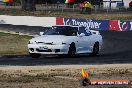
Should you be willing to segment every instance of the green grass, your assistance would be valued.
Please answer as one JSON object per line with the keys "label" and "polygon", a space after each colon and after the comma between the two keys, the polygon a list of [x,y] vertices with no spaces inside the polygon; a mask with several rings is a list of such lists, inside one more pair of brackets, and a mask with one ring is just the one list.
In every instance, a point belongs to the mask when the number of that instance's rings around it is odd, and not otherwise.
{"label": "green grass", "polygon": [[5,33],[1,33],[0,31],[0,55],[23,55],[28,54],[27,45],[30,38],[31,40],[31,37],[24,35],[13,34]]}

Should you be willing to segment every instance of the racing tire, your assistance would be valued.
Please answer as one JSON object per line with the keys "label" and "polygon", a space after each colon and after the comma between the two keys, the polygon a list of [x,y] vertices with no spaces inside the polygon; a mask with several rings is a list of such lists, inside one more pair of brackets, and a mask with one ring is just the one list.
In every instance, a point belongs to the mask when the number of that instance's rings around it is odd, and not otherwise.
{"label": "racing tire", "polygon": [[69,56],[71,57],[75,56],[76,52],[76,48],[74,43],[72,43],[69,48],[68,55]]}
{"label": "racing tire", "polygon": [[93,47],[93,50],[92,55],[95,56],[98,54],[99,54],[99,43],[95,43]]}
{"label": "racing tire", "polygon": [[31,53],[28,54],[33,58],[40,58],[41,54]]}

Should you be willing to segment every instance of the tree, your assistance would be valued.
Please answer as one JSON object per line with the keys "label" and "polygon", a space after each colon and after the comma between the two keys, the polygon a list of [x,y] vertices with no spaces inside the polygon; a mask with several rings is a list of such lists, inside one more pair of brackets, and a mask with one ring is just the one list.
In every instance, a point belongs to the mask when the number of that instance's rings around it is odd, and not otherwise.
{"label": "tree", "polygon": [[36,9],[36,5],[35,7],[36,3],[35,4],[36,0],[20,0],[21,4],[21,9],[25,11],[35,11]]}

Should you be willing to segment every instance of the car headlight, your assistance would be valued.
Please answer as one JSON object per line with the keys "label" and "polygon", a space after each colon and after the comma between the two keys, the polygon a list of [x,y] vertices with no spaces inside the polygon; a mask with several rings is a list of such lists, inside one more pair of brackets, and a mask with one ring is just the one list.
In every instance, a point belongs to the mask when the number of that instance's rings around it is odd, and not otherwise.
{"label": "car headlight", "polygon": [[28,44],[33,44],[33,42],[29,41]]}

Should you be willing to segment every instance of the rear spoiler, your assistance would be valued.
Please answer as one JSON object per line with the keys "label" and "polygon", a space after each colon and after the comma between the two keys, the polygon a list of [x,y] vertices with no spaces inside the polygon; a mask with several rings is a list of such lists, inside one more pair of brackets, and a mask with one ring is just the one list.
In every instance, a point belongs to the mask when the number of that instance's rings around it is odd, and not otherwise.
{"label": "rear spoiler", "polygon": [[92,33],[95,34],[100,35],[100,32],[95,30],[91,30]]}

